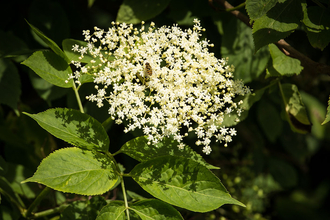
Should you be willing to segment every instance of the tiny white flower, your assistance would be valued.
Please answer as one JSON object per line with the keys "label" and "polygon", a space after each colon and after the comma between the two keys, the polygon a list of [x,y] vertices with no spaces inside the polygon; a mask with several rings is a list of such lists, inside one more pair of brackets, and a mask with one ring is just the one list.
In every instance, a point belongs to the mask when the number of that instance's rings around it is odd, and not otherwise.
{"label": "tiny white flower", "polygon": [[[214,46],[206,39],[200,40],[201,31],[204,31],[198,19],[194,19],[194,29],[182,30],[177,24],[170,27],[163,26],[159,28],[153,23],[146,29],[143,23],[140,29],[134,27],[130,24],[112,22],[112,26],[107,31],[96,27],[93,35],[87,30],[82,32],[88,42],[86,47],[73,46],[73,50],[81,54],[81,59],[86,54],[90,54],[93,58],[88,65],[82,67],[81,63],[76,61],[72,62],[78,70],[66,80],[74,79],[79,84],[79,76],[86,74],[94,75],[95,88],[97,92],[86,97],[88,101],[95,102],[98,107],[108,106],[110,116],[118,124],[125,122],[124,133],[140,128],[148,138],[149,144],[155,144],[165,137],[170,137],[179,142],[178,149],[184,149],[183,139],[192,131],[197,135],[196,145],[202,145],[204,154],[210,154],[212,150],[210,146],[213,137],[220,143],[224,142],[224,146],[233,141],[231,137],[236,135],[236,130],[227,128],[222,125],[225,116],[234,111],[240,116],[242,109],[242,100],[237,103],[233,99],[238,95],[245,95],[251,91],[239,80],[233,80],[234,66],[227,66],[227,59],[217,59],[213,53],[209,53],[208,48]],[[186,133],[181,133],[183,128],[187,129]]]}

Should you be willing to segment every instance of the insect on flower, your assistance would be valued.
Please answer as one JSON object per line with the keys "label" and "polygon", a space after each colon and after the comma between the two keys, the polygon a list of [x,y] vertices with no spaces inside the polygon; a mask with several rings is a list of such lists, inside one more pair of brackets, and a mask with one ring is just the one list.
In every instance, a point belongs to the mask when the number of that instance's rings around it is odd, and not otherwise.
{"label": "insect on flower", "polygon": [[144,84],[150,80],[150,78],[149,78],[152,74],[152,69],[151,65],[147,62],[146,61],[145,65],[143,77],[138,73],[137,74],[138,77],[143,84]]}
{"label": "insect on flower", "polygon": [[152,74],[152,70],[151,66],[147,61],[145,64],[145,71],[144,69],[145,73],[145,77],[151,76]]}

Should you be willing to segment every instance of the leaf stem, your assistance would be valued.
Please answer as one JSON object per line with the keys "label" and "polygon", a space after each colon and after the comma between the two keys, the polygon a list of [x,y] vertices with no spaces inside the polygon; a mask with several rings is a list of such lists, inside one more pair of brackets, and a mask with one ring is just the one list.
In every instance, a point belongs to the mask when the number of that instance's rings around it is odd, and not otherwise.
{"label": "leaf stem", "polygon": [[239,5],[232,8],[228,8],[224,11],[229,12],[240,9],[241,8],[245,7],[245,4],[247,3],[244,2]]}
{"label": "leaf stem", "polygon": [[121,177],[121,182],[122,190],[124,198],[125,206],[126,208],[127,220],[130,220],[129,212],[129,208],[127,198],[125,187],[123,178],[121,175],[120,179]]}
{"label": "leaf stem", "polygon": [[68,204],[64,204],[60,206],[55,208],[39,212],[38,213],[34,213],[34,217],[37,218],[43,217],[53,214],[61,212],[70,205]]}
{"label": "leaf stem", "polygon": [[83,112],[84,114],[84,111],[81,101],[78,90],[79,90],[79,87],[77,88],[74,81],[73,82],[73,89],[75,93],[79,108],[82,114]]}
{"label": "leaf stem", "polygon": [[43,190],[37,197],[30,206],[24,214],[23,212],[23,216],[25,217],[27,217],[31,216],[32,211],[38,206],[41,201],[51,190],[49,187],[45,187]]}

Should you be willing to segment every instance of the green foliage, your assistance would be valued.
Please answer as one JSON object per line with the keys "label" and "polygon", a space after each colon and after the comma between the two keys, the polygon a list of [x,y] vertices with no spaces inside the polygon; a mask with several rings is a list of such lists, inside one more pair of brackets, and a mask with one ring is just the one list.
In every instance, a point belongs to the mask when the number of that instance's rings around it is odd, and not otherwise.
{"label": "green foliage", "polygon": [[[38,218],[67,220],[72,219],[129,219],[166,219],[326,219],[329,215],[328,206],[330,187],[326,173],[320,171],[329,165],[330,91],[329,82],[330,2],[322,0],[309,1],[297,0],[262,0],[230,1],[241,12],[240,19],[229,14],[232,9],[227,8],[218,1],[179,1],[89,0],[78,5],[70,1],[19,1],[6,1],[0,9],[1,22],[0,29],[0,179],[0,218],[5,220]],[[208,49],[219,58],[229,58],[229,63],[235,66],[234,79],[241,79],[254,90],[250,95],[236,98],[243,101],[241,114],[233,113],[224,119],[222,126],[237,126],[237,138],[225,149],[216,143],[210,156],[202,157],[195,143],[195,135],[189,135],[183,150],[179,149],[177,141],[167,138],[154,145],[138,132],[126,134],[112,119],[85,100],[84,96],[94,92],[92,75],[84,75],[80,80],[82,85],[74,85],[73,80],[65,82],[76,69],[70,61],[79,61],[88,68],[95,57],[73,51],[73,45],[87,46],[80,33],[96,25],[108,30],[111,20],[135,24],[134,28],[140,29],[142,20],[148,25],[153,20],[157,26],[177,24],[181,27],[191,29],[195,18],[200,19],[206,31],[201,33],[216,46]],[[111,61],[114,55],[104,54]]]}
{"label": "green foliage", "polygon": [[266,14],[269,10],[275,6],[277,2],[277,0],[247,0],[246,3],[246,8],[247,12],[249,15],[250,19],[255,20],[261,17]]}
{"label": "green foliage", "polygon": [[148,144],[148,140],[146,137],[142,136],[125,143],[120,150],[124,153],[141,162],[147,161],[152,159],[156,157],[160,157],[169,155],[174,156],[178,156],[191,159],[210,169],[219,169],[219,168],[207,163],[199,154],[194,151],[188,146],[186,146],[181,150],[177,148],[178,142],[172,139],[166,138],[162,141],[154,145]]}
{"label": "green foliage", "polygon": [[251,29],[243,23],[233,17],[227,17],[223,19],[226,22],[220,21],[216,23],[224,22],[221,25],[223,29],[223,35],[222,39],[221,52],[223,56],[229,58],[229,63],[234,65],[235,69],[234,73],[236,78],[241,79],[245,82],[250,82],[256,79],[263,73],[266,66],[270,57],[268,49],[265,46],[256,52],[255,51]]}
{"label": "green foliage", "polygon": [[42,161],[33,177],[29,178],[22,182],[35,182],[43,184],[53,189],[65,192],[87,195],[94,195],[101,194],[111,189],[119,181],[119,177],[114,166],[114,162],[110,160],[104,155],[98,152],[88,151],[72,147],[70,148],[65,148],[57,151],[51,154]]}
{"label": "green foliage", "polygon": [[297,59],[292,58],[287,56],[280,51],[274,44],[270,44],[269,46],[269,50],[272,58],[272,60],[270,68],[268,68],[267,77],[272,76],[289,76],[294,74],[298,75],[303,69],[304,68],[300,65],[300,61]]}
{"label": "green foliage", "polygon": [[71,82],[66,83],[65,80],[67,80],[69,75],[71,71],[70,67],[64,59],[50,51],[37,51],[31,55],[28,59],[21,63],[29,67],[42,78],[50,83],[63,88],[69,88],[73,86]]}
{"label": "green foliage", "polygon": [[163,11],[164,11],[169,4],[170,0],[161,0],[157,1],[149,0],[142,0],[138,1],[132,0],[124,0],[119,9],[116,21],[122,23],[124,22],[127,23],[137,24],[150,19],[158,15]]}
{"label": "green foliage", "polygon": [[326,117],[322,124],[323,125],[329,122],[330,120],[330,96],[329,98],[328,105]]}
{"label": "green foliage", "polygon": [[76,110],[68,109],[57,108],[55,109],[50,109],[44,112],[35,115],[24,113],[37,121],[39,125],[50,133],[59,138],[75,146],[91,150],[93,149],[105,152],[109,149],[110,142],[107,134],[102,125],[96,120],[90,116],[82,113]]}
{"label": "green foliage", "polygon": [[131,208],[142,220],[150,219],[164,219],[177,220],[181,220],[183,219],[179,212],[171,206],[164,202],[158,200],[152,199],[147,199],[149,200],[145,200],[134,203]]}
{"label": "green foliage", "polygon": [[307,133],[311,131],[311,124],[308,118],[305,107],[303,103],[297,87],[295,85],[291,84],[284,84],[280,87],[283,100],[285,116],[286,120],[290,123],[291,128],[295,131],[301,133]]}
{"label": "green foliage", "polygon": [[16,110],[17,108],[17,104],[19,100],[19,96],[21,95],[21,82],[19,76],[18,71],[15,65],[9,60],[4,59],[0,59],[0,94],[8,94],[0,96],[0,102],[1,104],[5,104]]}
{"label": "green foliage", "polygon": [[296,29],[297,29],[301,19],[301,9],[302,7],[300,1],[296,0],[289,0],[282,3],[278,3],[273,7],[264,15],[254,21],[253,30],[253,34],[256,51],[262,47],[271,43],[275,42],[288,36]]}
{"label": "green foliage", "polygon": [[[35,33],[42,39],[44,43],[45,43],[52,49],[54,53],[61,57],[65,62],[69,63],[71,61],[68,58],[59,47],[55,42],[46,36],[38,29],[31,24],[27,22],[34,32]],[[51,61],[54,59],[48,59]]]}
{"label": "green foliage", "polygon": [[315,6],[312,7],[304,8],[304,17],[302,22],[303,22],[306,28],[308,38],[312,46],[316,48],[320,48],[322,50],[329,44],[330,40],[330,10],[327,8],[322,8]]}
{"label": "green foliage", "polygon": [[225,204],[235,204],[243,206],[244,205],[231,197],[221,183],[217,177],[206,168],[193,160],[182,158],[177,158],[173,156],[163,156],[142,163],[136,166],[130,173],[135,181],[137,181],[141,187],[154,196],[164,201],[179,207],[194,211],[205,212],[215,209]]}

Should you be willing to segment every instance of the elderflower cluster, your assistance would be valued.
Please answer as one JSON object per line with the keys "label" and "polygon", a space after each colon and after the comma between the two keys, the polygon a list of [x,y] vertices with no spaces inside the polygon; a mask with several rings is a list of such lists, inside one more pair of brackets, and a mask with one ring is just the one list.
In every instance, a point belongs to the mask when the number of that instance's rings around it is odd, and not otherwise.
{"label": "elderflower cluster", "polygon": [[74,78],[79,84],[79,77],[85,74],[93,74],[97,92],[86,97],[89,101],[96,102],[98,107],[102,107],[105,103],[109,104],[109,113],[115,122],[119,124],[126,122],[125,132],[141,129],[148,138],[149,142],[154,144],[166,137],[172,137],[180,143],[178,147],[183,148],[182,140],[190,132],[194,132],[197,137],[196,145],[203,145],[203,152],[208,155],[211,151],[211,139],[221,142],[226,146],[236,134],[236,130],[232,128],[227,128],[222,125],[225,116],[235,111],[239,116],[242,111],[241,107],[242,101],[236,103],[233,98],[238,95],[245,95],[251,91],[243,85],[242,81],[233,81],[233,67],[228,66],[225,59],[218,59],[208,51],[208,46],[213,46],[208,40],[200,40],[202,28],[196,18],[193,29],[183,30],[177,26],[156,28],[153,22],[147,29],[142,22],[141,28],[136,28],[132,25],[113,23],[111,28],[107,31],[95,27],[93,35],[88,30],[83,32],[87,46],[85,47],[74,45],[73,50],[81,54],[80,60],[88,55],[93,57],[90,63],[84,67],[80,62],[72,62],[79,69],[69,79]]}

